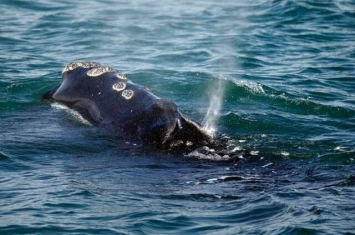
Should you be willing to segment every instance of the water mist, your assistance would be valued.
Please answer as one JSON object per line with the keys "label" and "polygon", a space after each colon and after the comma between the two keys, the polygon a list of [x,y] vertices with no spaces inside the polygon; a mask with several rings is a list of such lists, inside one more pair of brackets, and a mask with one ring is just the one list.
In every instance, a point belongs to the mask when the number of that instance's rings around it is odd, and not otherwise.
{"label": "water mist", "polygon": [[209,90],[209,96],[210,100],[209,107],[205,116],[203,123],[204,128],[209,134],[214,135],[216,131],[216,123],[218,120],[223,100],[225,88],[225,84],[223,80],[218,79],[218,81],[214,82],[211,86]]}

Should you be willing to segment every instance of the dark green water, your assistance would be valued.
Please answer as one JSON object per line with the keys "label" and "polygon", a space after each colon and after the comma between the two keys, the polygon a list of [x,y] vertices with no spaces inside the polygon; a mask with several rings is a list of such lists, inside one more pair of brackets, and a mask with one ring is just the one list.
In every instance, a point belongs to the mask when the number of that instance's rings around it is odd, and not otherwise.
{"label": "dark green water", "polygon": [[[355,2],[351,0],[338,0],[178,1],[112,1],[52,1],[0,0],[0,234],[355,234]],[[255,156],[233,161],[200,160],[197,156],[174,155],[118,140],[80,122],[65,110],[39,101],[40,94],[61,82],[61,70],[66,63],[77,61],[95,61],[112,66],[128,76],[133,82],[147,86],[161,97],[172,99],[184,113],[197,120],[203,120],[210,104],[209,100],[222,84],[224,91],[222,106],[215,127],[230,138],[236,148],[251,151]]]}

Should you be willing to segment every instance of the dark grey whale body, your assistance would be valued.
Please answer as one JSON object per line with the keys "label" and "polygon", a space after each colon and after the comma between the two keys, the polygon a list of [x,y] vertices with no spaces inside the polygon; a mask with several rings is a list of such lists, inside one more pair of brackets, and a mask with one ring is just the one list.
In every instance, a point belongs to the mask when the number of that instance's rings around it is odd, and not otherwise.
{"label": "dark grey whale body", "polygon": [[94,125],[113,128],[115,133],[121,137],[145,142],[167,148],[180,148],[205,145],[211,142],[211,136],[203,129],[201,125],[183,116],[172,101],[157,97],[144,87],[131,82],[123,75],[118,74],[113,68],[103,66],[98,63],[90,62],[75,62],[67,65],[62,71],[63,79],[61,85],[56,87],[42,95],[42,99],[59,102],[78,112],[84,118]]}

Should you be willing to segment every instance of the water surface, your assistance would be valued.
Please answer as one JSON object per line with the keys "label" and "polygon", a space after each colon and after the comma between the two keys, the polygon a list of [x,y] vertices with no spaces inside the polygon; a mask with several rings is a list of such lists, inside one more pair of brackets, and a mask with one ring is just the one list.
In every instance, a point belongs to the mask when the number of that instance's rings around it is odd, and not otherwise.
{"label": "water surface", "polygon": [[[0,234],[355,234],[355,172],[355,81],[355,2],[348,0],[300,1],[292,0],[224,1],[150,1],[146,0],[122,1],[47,1],[1,0],[0,6],[0,162]],[[222,85],[224,89],[220,111],[214,127],[228,137],[238,151],[249,151],[254,155],[225,162],[200,158],[198,154],[178,155],[152,149],[138,144],[121,141],[81,122],[65,110],[39,101],[41,93],[60,83],[62,66],[73,61],[95,61],[114,67],[134,82],[148,87],[159,96],[173,100],[185,114],[202,122],[210,105],[210,99]],[[202,155],[208,159],[213,153]]]}

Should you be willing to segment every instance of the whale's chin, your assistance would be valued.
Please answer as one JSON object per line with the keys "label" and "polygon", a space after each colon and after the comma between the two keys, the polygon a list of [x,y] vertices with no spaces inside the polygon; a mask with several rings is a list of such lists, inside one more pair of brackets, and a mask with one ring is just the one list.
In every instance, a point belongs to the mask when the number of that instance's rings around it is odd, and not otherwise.
{"label": "whale's chin", "polygon": [[148,130],[142,138],[143,140],[152,144],[157,145],[166,149],[176,149],[190,147],[196,147],[210,144],[213,140],[212,136],[207,133],[200,125],[184,117],[180,117],[168,122],[155,126]]}

